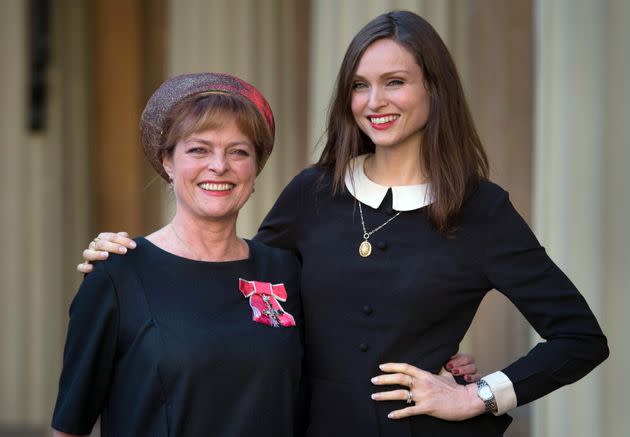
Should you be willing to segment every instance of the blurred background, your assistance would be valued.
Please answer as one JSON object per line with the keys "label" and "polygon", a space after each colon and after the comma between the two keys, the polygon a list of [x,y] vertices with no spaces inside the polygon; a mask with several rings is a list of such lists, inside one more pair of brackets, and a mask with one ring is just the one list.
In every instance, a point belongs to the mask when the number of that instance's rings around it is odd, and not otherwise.
{"label": "blurred background", "polygon": [[[341,58],[352,36],[372,17],[391,9],[409,9],[429,19],[450,48],[460,71],[473,114],[492,163],[492,179],[510,191],[512,199],[554,259],[583,292],[609,338],[611,356],[604,365],[578,383],[516,411],[508,436],[630,436],[627,401],[630,354],[628,343],[630,300],[630,234],[627,227],[630,214],[630,146],[626,138],[630,112],[630,26],[630,0],[7,0],[0,0],[0,166],[0,222],[3,244],[0,266],[0,436],[49,436],[49,424],[57,388],[69,303],[82,277],[74,271],[82,250],[99,230],[125,230],[134,235],[146,234],[168,221],[172,208],[166,187],[144,161],[138,139],[138,120],[147,98],[164,79],[180,72],[221,71],[236,74],[260,87],[274,109],[278,129],[275,150],[238,222],[241,235],[250,237],[282,188],[297,172],[317,159],[329,99]],[[495,371],[526,352],[537,339],[520,314],[499,293],[492,293],[485,301],[460,349],[473,353],[483,374]]]}

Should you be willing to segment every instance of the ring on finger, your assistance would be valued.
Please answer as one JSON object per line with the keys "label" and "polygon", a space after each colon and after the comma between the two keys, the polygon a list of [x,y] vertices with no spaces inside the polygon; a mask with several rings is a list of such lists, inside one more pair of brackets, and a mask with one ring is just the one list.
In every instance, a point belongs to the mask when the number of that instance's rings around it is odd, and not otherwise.
{"label": "ring on finger", "polygon": [[407,396],[406,403],[408,404],[412,404],[414,402],[413,397],[413,392],[411,390],[407,390]]}

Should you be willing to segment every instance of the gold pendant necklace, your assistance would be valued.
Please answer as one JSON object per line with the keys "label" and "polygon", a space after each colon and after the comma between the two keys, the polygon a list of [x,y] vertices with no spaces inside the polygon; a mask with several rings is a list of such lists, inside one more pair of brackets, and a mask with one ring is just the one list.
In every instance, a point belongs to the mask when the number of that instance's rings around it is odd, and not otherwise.
{"label": "gold pendant necklace", "polygon": [[401,211],[397,212],[395,215],[373,230],[368,232],[366,229],[364,218],[362,210],[362,205],[360,201],[358,201],[362,228],[364,233],[363,234],[363,240],[359,246],[359,253],[361,257],[367,257],[371,255],[372,251],[372,245],[368,240],[370,236],[388,224],[397,217],[401,214]]}

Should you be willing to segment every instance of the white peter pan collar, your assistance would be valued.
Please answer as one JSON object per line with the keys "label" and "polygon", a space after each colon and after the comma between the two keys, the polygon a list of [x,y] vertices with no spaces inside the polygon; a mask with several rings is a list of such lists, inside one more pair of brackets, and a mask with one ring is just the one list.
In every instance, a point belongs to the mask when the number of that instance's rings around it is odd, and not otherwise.
{"label": "white peter pan collar", "polygon": [[354,158],[349,164],[345,176],[345,186],[354,197],[361,202],[375,209],[378,209],[387,193],[388,189],[392,188],[392,208],[397,211],[409,211],[419,209],[431,203],[430,184],[395,186],[389,187],[377,184],[369,179],[364,172],[364,161],[372,154],[365,154]]}

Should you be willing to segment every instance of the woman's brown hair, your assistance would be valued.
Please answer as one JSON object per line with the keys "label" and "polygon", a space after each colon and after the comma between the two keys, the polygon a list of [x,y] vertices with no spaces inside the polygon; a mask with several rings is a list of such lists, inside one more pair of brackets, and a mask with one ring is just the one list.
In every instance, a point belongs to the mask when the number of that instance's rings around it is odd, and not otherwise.
{"label": "woman's brown hair", "polygon": [[359,129],[351,111],[351,102],[353,78],[360,60],[367,47],[375,41],[386,38],[397,42],[412,54],[421,68],[430,98],[430,109],[427,122],[423,129],[420,153],[426,175],[430,181],[434,202],[427,207],[428,218],[439,232],[446,235],[454,231],[458,214],[466,198],[477,186],[480,180],[488,178],[489,168],[488,160],[473,122],[464,94],[460,79],[450,53],[438,34],[426,20],[409,11],[394,11],[379,16],[368,23],[352,40],[342,62],[329,112],[326,143],[321,156],[315,166],[328,170],[333,176],[333,193],[343,191],[345,171],[350,161],[361,154],[373,153],[375,149],[373,142]]}
{"label": "woman's brown hair", "polygon": [[269,144],[273,142],[273,137],[263,117],[253,105],[238,95],[219,92],[210,92],[191,96],[174,105],[167,115],[164,124],[164,132],[161,143],[157,145],[160,154],[166,153],[172,154],[175,146],[178,141],[200,131],[220,128],[230,117],[234,119],[239,129],[253,144],[255,150],[258,173],[262,168]]}

